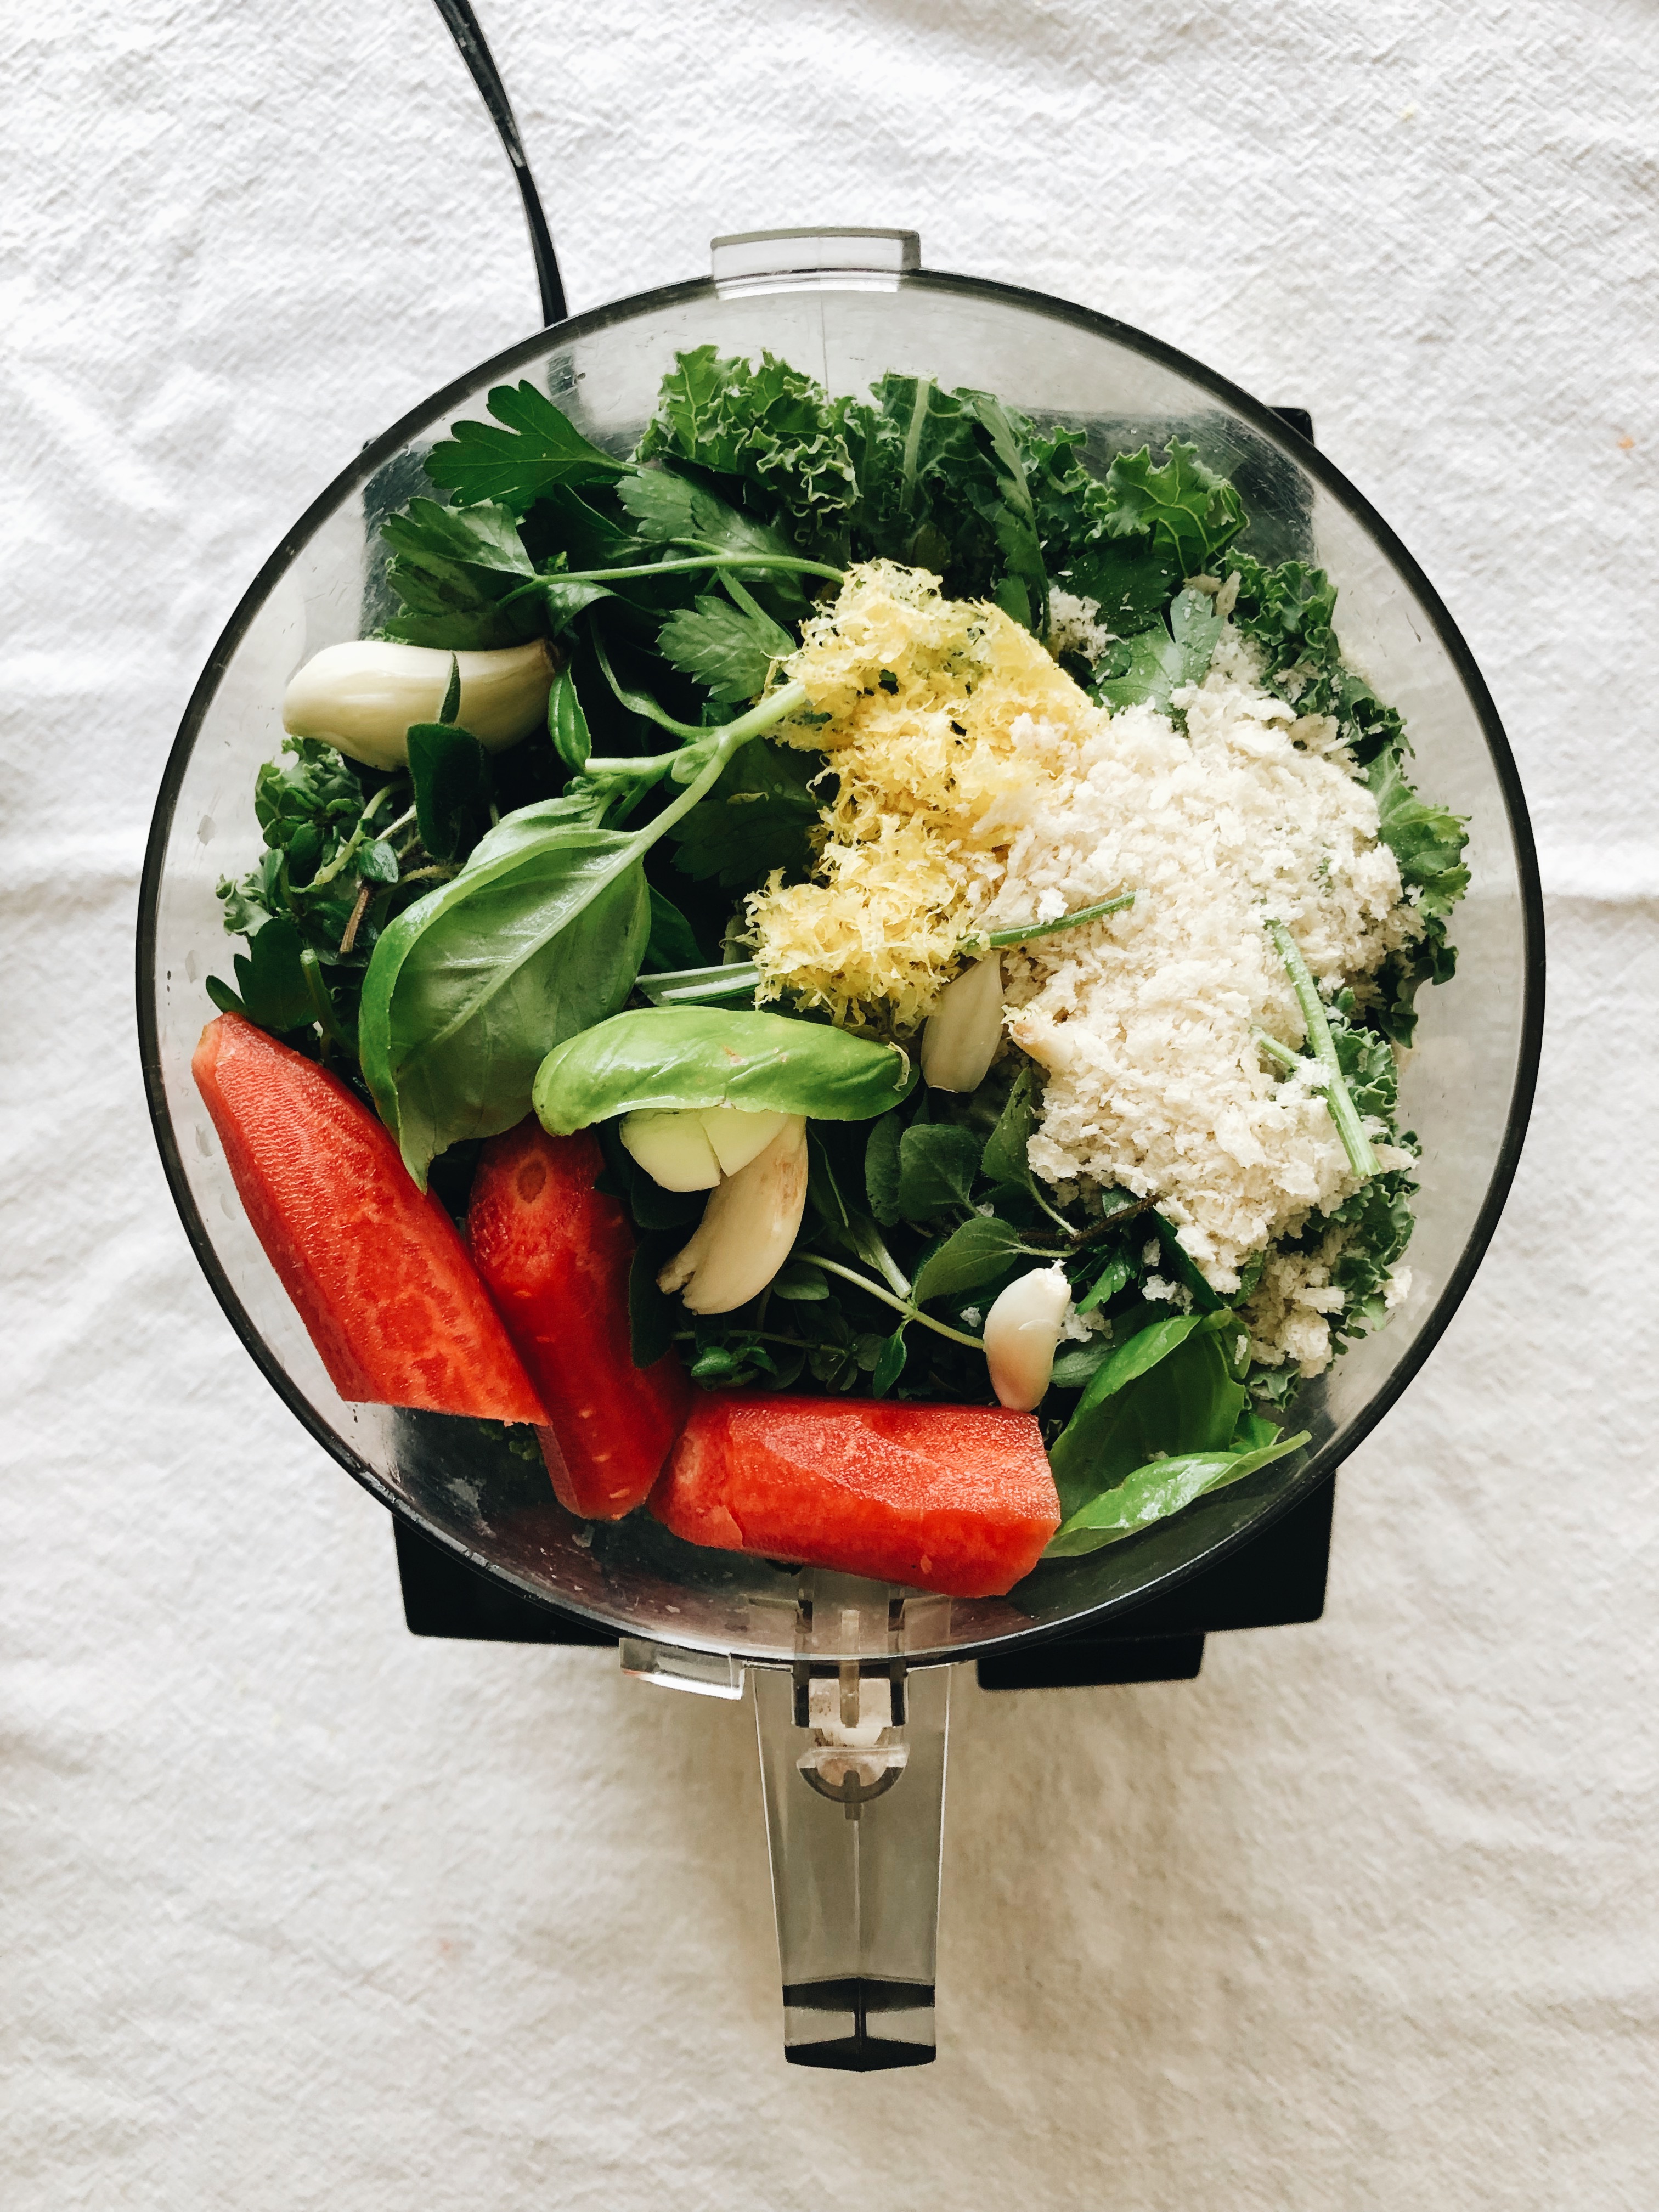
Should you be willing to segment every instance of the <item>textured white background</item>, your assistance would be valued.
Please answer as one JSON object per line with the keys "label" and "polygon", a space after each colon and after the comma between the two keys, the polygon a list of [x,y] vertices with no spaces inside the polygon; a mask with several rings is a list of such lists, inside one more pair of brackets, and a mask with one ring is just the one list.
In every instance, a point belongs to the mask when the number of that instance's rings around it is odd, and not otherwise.
{"label": "textured white background", "polygon": [[920,227],[927,261],[1063,293],[1161,334],[1272,401],[1295,400],[1440,585],[1490,679],[1528,782],[1551,894],[1554,1006],[1541,1099],[1516,1194],[1480,1282],[1424,1376],[1341,1478],[1328,1616],[1316,1626],[1212,1640],[1199,1683],[999,1698],[959,1689],[946,1850],[939,2063],[922,2074],[848,2081],[784,2067],[750,1714],[622,1684],[607,1655],[417,1643],[404,1633],[387,1523],[295,1426],[237,1348],[190,1260],[155,1160],[137,1086],[128,963],[149,800],[192,678],[241,589],[290,520],[371,434],[536,319],[531,270],[510,178],[457,58],[424,0],[42,0],[12,26],[0,142],[5,394],[4,1178],[6,1466],[0,1498],[0,2172],[15,2212],[750,2208],[1387,2208],[1650,2207],[1659,2195],[1653,1406],[1656,456],[1659,21],[1632,2],[1024,0],[487,7],[578,307],[701,270],[714,232],[821,221]]}

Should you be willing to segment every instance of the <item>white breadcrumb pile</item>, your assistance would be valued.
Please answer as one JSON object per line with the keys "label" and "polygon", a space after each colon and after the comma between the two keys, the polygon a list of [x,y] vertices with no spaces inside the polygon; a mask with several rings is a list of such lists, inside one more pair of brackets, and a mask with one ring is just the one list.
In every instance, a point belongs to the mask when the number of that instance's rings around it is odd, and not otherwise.
{"label": "white breadcrumb pile", "polygon": [[[1148,705],[1091,716],[1080,749],[1073,728],[1053,736],[1075,762],[1061,791],[1042,793],[1012,849],[991,921],[1012,921],[1055,893],[1068,911],[1133,888],[1134,905],[1109,919],[1005,955],[1009,1036],[1048,1073],[1030,1164],[1051,1182],[1082,1176],[1157,1199],[1200,1271],[1218,1292],[1231,1294],[1248,1256],[1358,1188],[1323,1099],[1302,1074],[1283,1079],[1262,1060],[1256,1030],[1297,1048],[1304,1032],[1291,985],[1261,926],[1267,915],[1284,922],[1326,995],[1366,976],[1418,927],[1390,849],[1378,841],[1376,803],[1339,747],[1327,717],[1303,717],[1260,686],[1248,647],[1225,630],[1203,684],[1176,694],[1187,734]],[[1385,1168],[1407,1158],[1385,1147]]]}
{"label": "white breadcrumb pile", "polygon": [[[1304,1030],[1293,990],[1262,925],[1271,916],[1286,926],[1325,995],[1358,985],[1420,927],[1378,829],[1376,805],[1328,717],[1303,716],[1262,687],[1250,646],[1227,626],[1203,683],[1174,695],[1186,728],[1148,705],[1110,712],[1092,703],[1036,640],[995,607],[945,601],[933,576],[882,562],[851,571],[834,607],[809,624],[787,674],[804,684],[815,710],[775,734],[828,753],[838,780],[815,882],[785,889],[777,876],[748,902],[748,925],[767,997],[787,988],[848,1025],[908,1032],[924,1019],[973,928],[1048,919],[1133,890],[1127,909],[1003,954],[1008,1036],[1047,1072],[1030,1165],[1055,1187],[1087,1181],[1156,1199],[1206,1281],[1230,1296],[1249,1256],[1339,1204],[1358,1187],[1328,1110],[1305,1073],[1284,1077],[1262,1060],[1257,1031],[1299,1048]],[[1329,1360],[1330,1255],[1271,1256],[1249,1308],[1257,1358],[1313,1371]],[[1383,1168],[1407,1165],[1411,1155],[1380,1144]],[[1079,613],[1062,607],[1062,635],[1078,635]]]}
{"label": "white breadcrumb pile", "polygon": [[[1251,1358],[1270,1368],[1295,1363],[1304,1377],[1316,1375],[1330,1364],[1333,1353],[1328,1316],[1343,1310],[1344,1291],[1332,1281],[1332,1269],[1340,1255],[1345,1237],[1339,1227],[1328,1231],[1316,1253],[1275,1252],[1267,1257],[1257,1287],[1237,1309],[1249,1328]],[[1410,1294],[1412,1270],[1396,1267],[1383,1286],[1383,1304],[1390,1313]]]}

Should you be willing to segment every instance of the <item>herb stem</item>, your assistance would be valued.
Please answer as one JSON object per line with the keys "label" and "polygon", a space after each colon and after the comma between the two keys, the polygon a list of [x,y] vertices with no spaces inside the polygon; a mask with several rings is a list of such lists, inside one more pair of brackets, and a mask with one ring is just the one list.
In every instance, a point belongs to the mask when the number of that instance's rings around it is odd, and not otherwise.
{"label": "herb stem", "polygon": [[1344,1077],[1335,1044],[1312,974],[1285,926],[1276,920],[1267,919],[1263,925],[1286,970],[1303,1017],[1307,1039],[1321,1072],[1325,1103],[1342,1142],[1352,1171],[1364,1182],[1378,1174],[1380,1166]]}
{"label": "herb stem", "polygon": [[973,1350],[983,1352],[982,1340],[954,1329],[927,1315],[911,1300],[894,1295],[871,1279],[817,1253],[807,1251],[799,1256],[832,1274],[836,1274],[905,1316],[908,1321],[915,1321],[946,1339]]}
{"label": "herb stem", "polygon": [[1137,896],[1133,890],[1046,921],[1022,923],[972,934],[963,941],[962,951],[965,953],[1016,947],[1046,936],[1076,927],[1130,907]]}
{"label": "herb stem", "polygon": [[376,886],[368,880],[361,882],[359,891],[341,940],[340,951],[342,957],[349,955],[353,949],[356,938]]}
{"label": "herb stem", "polygon": [[[332,860],[317,872],[304,888],[309,891],[325,886],[340,874],[362,843],[373,815],[393,787],[387,783],[365,804],[349,837],[341,847]],[[377,835],[389,838],[402,823],[398,822]],[[404,821],[415,818],[412,807]]]}
{"label": "herb stem", "polygon": [[1260,1053],[1285,1073],[1295,1073],[1304,1065],[1303,1056],[1264,1030],[1258,1028],[1253,1031],[1253,1041]]}

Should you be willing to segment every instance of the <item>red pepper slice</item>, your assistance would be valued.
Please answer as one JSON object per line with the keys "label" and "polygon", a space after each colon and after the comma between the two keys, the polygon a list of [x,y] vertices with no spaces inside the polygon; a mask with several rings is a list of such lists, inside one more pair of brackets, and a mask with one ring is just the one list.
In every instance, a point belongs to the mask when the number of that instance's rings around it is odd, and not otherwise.
{"label": "red pepper slice", "polygon": [[604,1158],[592,1131],[551,1137],[532,1118],[486,1144],[474,1180],[467,1223],[473,1256],[548,1410],[540,1440],[556,1492],[567,1509],[587,1519],[617,1519],[644,1501],[658,1475],[689,1407],[691,1389],[672,1351],[642,1370],[632,1363],[629,1319],[629,1277],[635,1244],[619,1200],[596,1189]]}
{"label": "red pepper slice", "polygon": [[338,1079],[241,1018],[228,1012],[207,1024],[192,1060],[192,1074],[219,1134],[235,1186],[254,1230],[342,1397],[514,1423],[540,1422],[544,1409],[451,1220],[435,1197],[416,1188],[386,1129]]}
{"label": "red pepper slice", "polygon": [[651,1504],[652,1513],[676,1534],[693,1543],[821,1566],[961,1597],[1002,1595],[1032,1569],[1060,1521],[1058,1497],[1034,1417],[999,1408],[710,1392],[699,1397]]}

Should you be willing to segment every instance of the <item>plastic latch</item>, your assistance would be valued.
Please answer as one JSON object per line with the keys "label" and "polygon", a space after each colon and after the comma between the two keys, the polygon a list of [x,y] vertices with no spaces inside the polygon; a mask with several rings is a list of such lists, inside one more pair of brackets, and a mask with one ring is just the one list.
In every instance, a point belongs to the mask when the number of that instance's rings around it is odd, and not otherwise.
{"label": "plastic latch", "polygon": [[640,1638],[624,1637],[619,1640],[619,1659],[623,1674],[661,1686],[734,1700],[743,1695],[744,1672],[744,1664],[730,1654],[701,1651]]}
{"label": "plastic latch", "polygon": [[920,269],[920,236],[916,231],[895,229],[808,228],[723,235],[711,241],[712,274],[716,283],[773,275],[843,271],[897,276]]}

